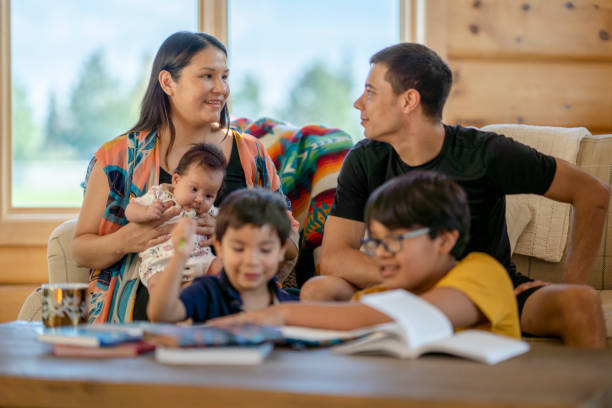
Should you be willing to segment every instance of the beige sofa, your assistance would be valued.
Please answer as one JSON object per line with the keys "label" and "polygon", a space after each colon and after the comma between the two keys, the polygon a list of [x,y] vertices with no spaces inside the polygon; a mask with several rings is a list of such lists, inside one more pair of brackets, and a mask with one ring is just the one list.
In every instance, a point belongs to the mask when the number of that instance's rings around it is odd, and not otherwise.
{"label": "beige sofa", "polygon": [[[550,209],[545,204],[531,203],[532,196],[525,197],[508,197],[507,217],[512,248],[517,250],[513,256],[519,270],[533,278],[557,282],[561,281],[567,252],[567,244],[555,239],[551,245],[547,228],[542,229],[540,224],[548,224],[554,229],[567,233],[570,227],[567,221],[552,209],[552,215],[547,213]],[[512,136],[545,152],[561,156],[572,149],[571,144],[575,142],[574,151],[569,159],[610,185],[612,181],[612,135],[593,136],[584,128],[567,129],[563,128],[549,128],[520,125],[495,125],[484,128]],[[88,282],[88,270],[77,266],[70,256],[69,247],[76,220],[65,221],[54,230],[49,240],[47,255],[48,261],[49,282]],[[593,267],[589,283],[600,291],[606,322],[608,339],[612,338],[612,227],[609,223],[612,206],[609,210],[599,255]],[[40,320],[41,308],[41,292],[40,288],[29,295],[21,309],[18,318],[24,320]],[[567,132],[579,135],[578,140],[570,141],[564,145],[558,142]],[[544,230],[544,244],[538,241],[537,234],[541,235]],[[551,247],[557,250],[557,255],[546,253]],[[544,248],[543,255],[537,253],[540,246]],[[516,252],[523,252],[531,255],[522,255]],[[555,143],[550,143],[551,134]]]}

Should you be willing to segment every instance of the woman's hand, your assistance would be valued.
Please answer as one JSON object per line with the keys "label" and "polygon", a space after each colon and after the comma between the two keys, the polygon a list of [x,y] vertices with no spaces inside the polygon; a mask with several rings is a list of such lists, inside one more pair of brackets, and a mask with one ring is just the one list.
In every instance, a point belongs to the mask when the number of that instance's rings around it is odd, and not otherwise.
{"label": "woman's hand", "polygon": [[170,233],[174,226],[171,224],[162,226],[162,224],[180,213],[180,208],[172,205],[171,203],[166,203],[161,216],[159,219],[143,223],[129,223],[121,228],[118,232],[121,232],[123,238],[125,253],[140,252],[165,241],[170,238]]}
{"label": "woman's hand", "polygon": [[168,208],[168,205],[164,205],[160,219],[142,223],[130,222],[113,232],[99,235],[101,221],[104,217],[110,189],[106,174],[97,162],[92,169],[72,241],[71,242],[71,253],[73,258],[78,265],[96,269],[104,269],[114,264],[127,254],[140,252],[152,246],[160,243],[168,239],[172,225],[159,227],[166,221],[180,213],[180,208]]}
{"label": "woman's hand", "polygon": [[216,217],[213,216],[207,213],[205,213],[198,217],[197,220],[196,234],[200,235],[207,238],[200,241],[199,244],[200,247],[204,247],[212,245],[212,239],[215,231],[216,221]]}

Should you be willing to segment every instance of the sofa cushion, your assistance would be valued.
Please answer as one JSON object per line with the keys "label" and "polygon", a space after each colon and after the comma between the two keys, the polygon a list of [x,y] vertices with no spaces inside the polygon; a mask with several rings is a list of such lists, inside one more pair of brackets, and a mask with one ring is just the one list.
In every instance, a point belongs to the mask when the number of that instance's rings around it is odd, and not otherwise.
{"label": "sofa cushion", "polygon": [[17,320],[34,321],[40,321],[42,318],[42,288],[38,287],[27,297],[22,306],[17,316]]}
{"label": "sofa cushion", "polygon": [[[518,240],[515,252],[521,254],[536,257],[551,262],[559,262],[563,255],[567,241],[570,222],[570,205],[554,201],[541,196],[521,194],[506,197],[508,202],[515,200],[523,202],[535,209],[534,222],[529,225]],[[575,164],[577,160],[581,139],[591,134],[586,128],[569,128],[506,124],[502,125],[489,125],[482,128],[484,130],[502,134],[530,146],[543,153],[554,156]]]}
{"label": "sofa cushion", "polygon": [[603,313],[605,321],[606,327],[606,333],[608,338],[612,338],[612,290],[603,290],[599,292],[601,300]]}
{"label": "sofa cushion", "polygon": [[70,243],[72,239],[76,225],[77,219],[74,218],[60,224],[51,234],[48,242],[47,255],[49,279],[49,283],[63,283],[68,282],[83,283],[87,283],[89,279],[89,269],[87,268],[78,266],[74,261],[70,254]]}
{"label": "sofa cushion", "polygon": [[511,253],[514,253],[517,242],[527,226],[533,218],[533,209],[526,203],[517,200],[507,201],[506,210],[506,215],[507,231],[511,248]]}
{"label": "sofa cushion", "polygon": [[[581,142],[577,160],[577,165],[584,170],[598,178],[607,185],[612,185],[612,135],[596,135],[584,137]],[[610,205],[605,223],[601,245],[594,261],[587,283],[597,289],[612,289],[612,205]],[[561,262],[549,262],[536,258],[514,253],[513,260],[517,266],[517,270],[531,278],[554,282],[561,282],[564,273],[568,253],[567,244]]]}

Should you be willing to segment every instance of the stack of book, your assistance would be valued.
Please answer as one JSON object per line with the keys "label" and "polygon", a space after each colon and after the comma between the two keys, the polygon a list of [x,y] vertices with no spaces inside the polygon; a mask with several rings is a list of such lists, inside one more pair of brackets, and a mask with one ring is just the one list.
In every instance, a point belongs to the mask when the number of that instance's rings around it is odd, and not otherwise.
{"label": "stack of book", "polygon": [[300,348],[311,347],[332,346],[332,351],[342,354],[387,354],[398,358],[411,359],[430,353],[440,353],[453,355],[488,364],[495,364],[528,351],[530,347],[524,341],[480,330],[466,330],[455,333],[452,325],[443,313],[429,303],[402,289],[364,296],[362,302],[389,316],[392,322],[350,331],[323,330],[289,326],[275,327],[247,324],[223,327],[197,326],[184,326],[169,324],[143,323],[114,324],[90,326],[66,327],[47,330],[37,337],[42,341],[53,343],[53,353],[62,356],[97,357],[122,357],[133,356],[155,349],[155,358],[162,364],[260,364],[270,353],[274,344],[289,344]]}
{"label": "stack of book", "polygon": [[155,345],[142,340],[143,330],[136,325],[105,325],[92,326],[86,325],[57,327],[43,330],[37,337],[39,341],[51,344],[53,355],[64,357],[80,357],[101,358],[124,357],[132,357],[155,350]]}
{"label": "stack of book", "polygon": [[227,326],[222,328],[205,326],[156,325],[144,331],[143,339],[157,345],[155,353],[157,361],[168,364],[227,364],[248,365],[259,364],[269,355],[273,348],[273,344],[283,342],[283,337],[281,331],[273,327],[250,324]]}
{"label": "stack of book", "polygon": [[68,357],[131,357],[154,350],[156,360],[162,363],[173,364],[231,364],[248,365],[261,363],[271,352],[275,343],[284,341],[281,331],[272,327],[247,324],[221,328],[204,326],[182,326],[170,324],[142,323],[83,325],[73,327],[62,327],[44,330],[38,337],[39,341],[52,344],[52,353],[57,356]]}

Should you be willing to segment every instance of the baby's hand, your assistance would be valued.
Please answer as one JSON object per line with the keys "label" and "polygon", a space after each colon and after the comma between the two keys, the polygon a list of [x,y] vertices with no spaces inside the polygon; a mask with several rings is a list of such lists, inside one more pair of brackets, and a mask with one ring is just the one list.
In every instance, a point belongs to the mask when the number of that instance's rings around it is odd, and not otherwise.
{"label": "baby's hand", "polygon": [[203,238],[199,243],[199,247],[204,247],[212,245],[212,238],[214,234],[215,230],[216,222],[216,217],[210,214],[206,213],[197,219],[197,234],[202,236]]}
{"label": "baby's hand", "polygon": [[172,232],[172,243],[176,254],[188,257],[191,253],[193,251],[195,240],[196,223],[193,219],[187,218],[181,218]]}
{"label": "baby's hand", "polygon": [[161,200],[155,200],[155,201],[148,206],[147,205],[146,212],[146,216],[149,221],[156,220],[160,218],[164,209],[165,209]]}

